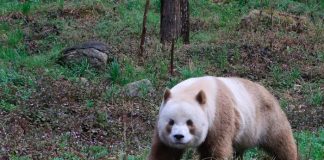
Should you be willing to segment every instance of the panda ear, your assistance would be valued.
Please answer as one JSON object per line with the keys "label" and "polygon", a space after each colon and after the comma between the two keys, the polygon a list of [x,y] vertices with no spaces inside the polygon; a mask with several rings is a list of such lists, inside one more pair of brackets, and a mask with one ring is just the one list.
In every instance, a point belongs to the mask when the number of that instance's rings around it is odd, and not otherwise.
{"label": "panda ear", "polygon": [[206,96],[203,90],[202,90],[196,95],[196,99],[199,103],[200,104],[202,105],[206,103]]}
{"label": "panda ear", "polygon": [[164,93],[164,99],[163,97],[164,103],[168,101],[167,100],[171,97],[171,93],[169,89],[167,88]]}

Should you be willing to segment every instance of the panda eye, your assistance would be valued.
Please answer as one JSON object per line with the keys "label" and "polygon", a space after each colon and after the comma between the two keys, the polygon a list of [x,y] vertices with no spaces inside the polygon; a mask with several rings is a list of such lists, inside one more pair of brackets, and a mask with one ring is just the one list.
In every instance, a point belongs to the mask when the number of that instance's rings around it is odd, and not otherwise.
{"label": "panda eye", "polygon": [[174,120],[171,119],[169,122],[169,125],[172,125],[170,126],[174,125]]}
{"label": "panda eye", "polygon": [[193,124],[192,120],[188,119],[190,120],[187,120],[186,124],[189,126],[193,126]]}

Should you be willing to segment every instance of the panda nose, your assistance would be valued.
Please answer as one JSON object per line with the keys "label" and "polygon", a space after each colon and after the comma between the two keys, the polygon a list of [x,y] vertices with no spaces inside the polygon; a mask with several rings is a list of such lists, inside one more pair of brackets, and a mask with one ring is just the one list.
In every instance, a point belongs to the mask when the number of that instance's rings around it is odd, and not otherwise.
{"label": "panda nose", "polygon": [[185,137],[181,134],[177,134],[173,136],[175,137],[173,138],[176,138],[176,140],[180,140]]}

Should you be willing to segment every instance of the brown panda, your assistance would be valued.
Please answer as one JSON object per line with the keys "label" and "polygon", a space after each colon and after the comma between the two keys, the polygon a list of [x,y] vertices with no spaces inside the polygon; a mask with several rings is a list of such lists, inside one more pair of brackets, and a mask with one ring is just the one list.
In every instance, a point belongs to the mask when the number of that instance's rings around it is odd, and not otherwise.
{"label": "brown panda", "polygon": [[260,147],[276,159],[287,160],[297,160],[297,149],[292,135],[292,131],[289,123],[277,100],[262,86],[245,79],[204,76],[206,77],[191,78],[180,83],[175,86],[170,90],[165,90],[163,102],[160,107],[159,115],[151,150],[148,160],[179,160],[186,149],[192,147],[197,148],[200,155],[200,159],[228,159],[233,157],[238,158],[243,157],[243,153],[248,149],[254,147]]}

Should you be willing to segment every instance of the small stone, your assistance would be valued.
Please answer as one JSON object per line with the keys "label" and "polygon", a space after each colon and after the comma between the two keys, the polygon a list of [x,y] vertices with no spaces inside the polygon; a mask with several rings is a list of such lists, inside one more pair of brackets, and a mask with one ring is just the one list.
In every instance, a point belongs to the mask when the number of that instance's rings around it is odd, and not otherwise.
{"label": "small stone", "polygon": [[302,89],[302,85],[296,84],[294,84],[294,88],[293,86],[294,91],[298,92],[299,93],[300,93]]}
{"label": "small stone", "polygon": [[89,85],[89,81],[85,78],[84,77],[80,77],[80,80],[81,84],[86,85],[84,86],[88,86]]}
{"label": "small stone", "polygon": [[288,107],[289,112],[290,111],[292,111],[297,107],[295,105],[290,104]]}
{"label": "small stone", "polygon": [[148,79],[144,79],[139,81],[133,82],[128,84],[123,88],[124,94],[130,97],[138,97],[143,96],[147,94],[155,92],[152,84]]}

